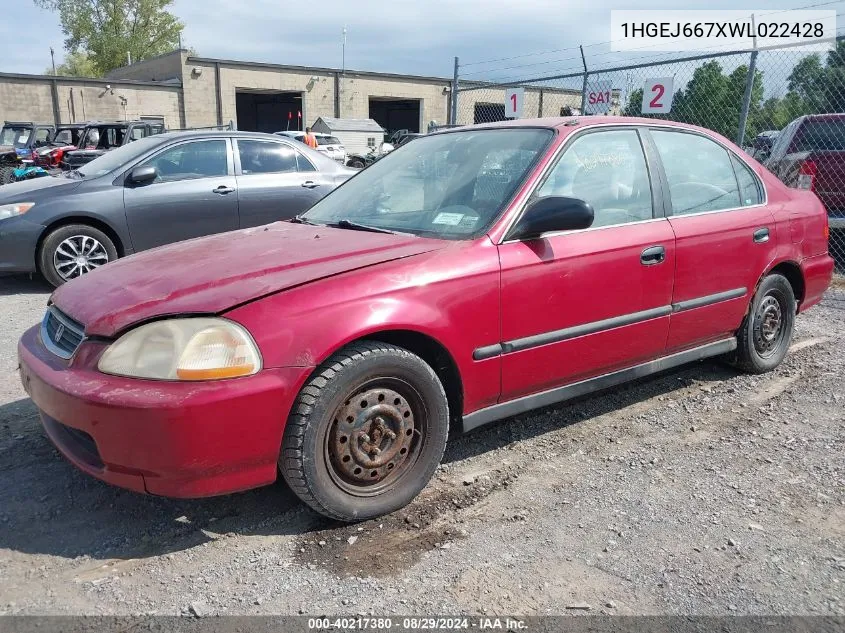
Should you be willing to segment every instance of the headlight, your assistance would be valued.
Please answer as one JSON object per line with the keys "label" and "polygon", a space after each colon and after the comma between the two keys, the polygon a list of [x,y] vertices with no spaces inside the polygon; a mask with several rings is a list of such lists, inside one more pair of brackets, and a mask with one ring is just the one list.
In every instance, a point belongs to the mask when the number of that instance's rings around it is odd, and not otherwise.
{"label": "headlight", "polygon": [[104,373],[131,377],[168,380],[200,381],[239,377],[254,374],[262,368],[260,354],[251,336],[242,326],[222,318],[181,318],[155,322],[143,325],[125,334],[109,347],[99,360],[98,369]]}
{"label": "headlight", "polygon": [[35,203],[29,202],[21,202],[12,204],[0,205],[0,220],[6,219],[24,214],[35,205]]}

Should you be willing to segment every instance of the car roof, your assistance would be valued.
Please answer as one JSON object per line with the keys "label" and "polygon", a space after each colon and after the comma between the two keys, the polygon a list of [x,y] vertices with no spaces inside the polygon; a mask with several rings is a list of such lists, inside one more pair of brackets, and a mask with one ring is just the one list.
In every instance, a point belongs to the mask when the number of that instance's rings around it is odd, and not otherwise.
{"label": "car roof", "polygon": [[669,127],[705,133],[711,136],[718,134],[708,129],[680,122],[656,118],[600,115],[589,115],[587,116],[555,117],[524,119],[519,119],[448,128],[431,133],[433,134],[446,134],[469,129],[526,128],[540,128],[564,131],[569,130],[573,131],[581,128],[608,125],[640,125]]}
{"label": "car roof", "polygon": [[258,138],[278,140],[280,135],[276,133],[251,132],[228,130],[174,130],[155,135],[154,138],[159,138],[163,140],[174,138],[195,138],[216,137],[225,136],[237,138]]}

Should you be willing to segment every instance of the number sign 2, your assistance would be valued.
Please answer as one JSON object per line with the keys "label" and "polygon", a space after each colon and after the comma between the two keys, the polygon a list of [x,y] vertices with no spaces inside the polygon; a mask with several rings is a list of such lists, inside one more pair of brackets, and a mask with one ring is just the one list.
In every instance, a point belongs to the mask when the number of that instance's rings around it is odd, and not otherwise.
{"label": "number sign 2", "polygon": [[505,93],[505,118],[517,119],[522,118],[524,99],[524,88],[508,88]]}
{"label": "number sign 2", "polygon": [[645,80],[643,90],[643,95],[641,112],[644,114],[670,113],[673,99],[673,77],[665,77],[663,78],[650,78]]}

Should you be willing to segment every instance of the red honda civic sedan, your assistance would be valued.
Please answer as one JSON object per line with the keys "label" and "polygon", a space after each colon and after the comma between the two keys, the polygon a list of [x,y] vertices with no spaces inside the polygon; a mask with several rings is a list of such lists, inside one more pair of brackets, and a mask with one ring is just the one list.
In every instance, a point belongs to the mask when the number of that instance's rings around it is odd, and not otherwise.
{"label": "red honda civic sedan", "polygon": [[725,138],[704,129],[650,119],[591,117],[510,122],[457,129],[422,137],[382,158],[292,221],[175,244],[120,260],[61,286],[52,297],[43,322],[24,333],[18,347],[22,382],[40,411],[47,434],[69,461],[96,478],[140,492],[177,497],[214,496],[272,483],[280,472],[295,493],[320,514],[353,522],[404,507],[426,485],[442,457],[450,425],[465,430],[709,356],[725,356],[746,372],[768,372],[784,360],[797,314],[819,302],[831,279],[834,263],[827,253],[828,224],[825,209],[812,192],[789,189]]}

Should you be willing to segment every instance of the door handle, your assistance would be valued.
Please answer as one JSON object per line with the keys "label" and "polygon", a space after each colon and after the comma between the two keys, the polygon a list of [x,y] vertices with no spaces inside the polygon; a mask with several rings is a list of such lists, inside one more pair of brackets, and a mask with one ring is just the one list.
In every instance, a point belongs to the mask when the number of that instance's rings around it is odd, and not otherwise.
{"label": "door handle", "polygon": [[302,183],[301,186],[305,188],[312,189],[316,188],[316,187],[320,186],[319,183],[309,180]]}
{"label": "door handle", "polygon": [[212,190],[215,194],[223,195],[231,193],[235,191],[235,189],[230,187],[221,185]]}
{"label": "door handle", "polygon": [[769,241],[770,237],[770,232],[768,227],[763,227],[755,231],[753,235],[753,241],[756,243],[764,243]]}
{"label": "door handle", "polygon": [[665,249],[663,246],[653,246],[645,249],[641,254],[641,263],[644,265],[653,265],[662,263],[666,258]]}

